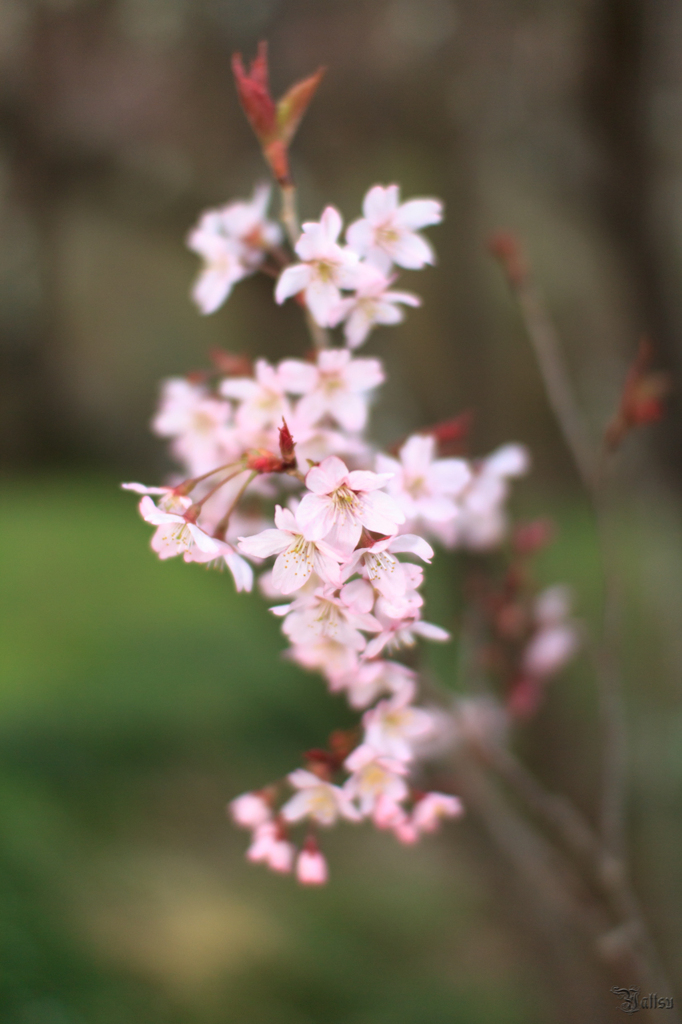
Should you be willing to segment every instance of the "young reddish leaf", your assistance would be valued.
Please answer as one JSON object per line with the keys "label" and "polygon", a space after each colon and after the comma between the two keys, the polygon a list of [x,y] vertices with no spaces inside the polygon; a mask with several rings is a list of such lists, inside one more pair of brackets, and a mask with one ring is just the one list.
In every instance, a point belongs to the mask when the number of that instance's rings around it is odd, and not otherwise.
{"label": "young reddish leaf", "polygon": [[258,47],[258,55],[252,60],[248,74],[245,70],[240,53],[234,53],[232,60],[232,67],[241,104],[250,123],[261,144],[265,145],[278,135],[276,106],[270,95],[267,52],[267,42],[261,41]]}
{"label": "young reddish leaf", "polygon": [[289,169],[287,149],[285,144],[278,137],[263,147],[263,153],[270,167],[275,180],[281,185],[286,185],[289,181]]}
{"label": "young reddish leaf", "polygon": [[312,75],[294,84],[277,103],[276,111],[280,137],[286,146],[290,143],[317,89],[326,69],[322,67]]}
{"label": "young reddish leaf", "polygon": [[283,186],[289,184],[288,147],[324,73],[321,67],[315,74],[293,85],[275,106],[270,92],[267,47],[267,42],[260,41],[256,58],[251,63],[247,74],[240,53],[233,54],[232,66],[239,98],[246,115],[261,145],[265,157],[277,182]]}
{"label": "young reddish leaf", "polygon": [[634,428],[661,419],[664,413],[664,401],[671,389],[672,385],[669,375],[664,372],[650,369],[654,354],[653,346],[649,338],[641,338],[637,355],[628,373],[624,386],[618,411],[605,430],[605,443],[609,449],[614,450],[618,447],[628,432]]}

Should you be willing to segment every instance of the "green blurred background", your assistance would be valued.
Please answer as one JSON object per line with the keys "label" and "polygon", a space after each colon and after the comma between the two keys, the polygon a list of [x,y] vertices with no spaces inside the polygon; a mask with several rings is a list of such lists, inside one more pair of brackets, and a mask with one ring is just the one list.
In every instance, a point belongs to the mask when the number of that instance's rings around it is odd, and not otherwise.
{"label": "green blurred background", "polygon": [[[446,199],[447,222],[432,231],[439,267],[400,280],[425,298],[401,328],[375,332],[366,349],[385,358],[390,378],[373,416],[382,442],[465,409],[474,410],[473,452],[514,438],[534,450],[534,476],[517,488],[516,507],[525,514],[555,516],[559,540],[537,562],[539,581],[572,583],[581,617],[594,620],[599,599],[594,529],[542,390],[516,311],[485,244],[493,228],[513,228],[523,239],[565,343],[575,383],[596,435],[608,418],[641,331],[654,335],[662,363],[675,373],[682,359],[682,12],[665,0],[4,0],[0,4],[0,434],[3,556],[0,715],[0,1020],[12,1024],[442,1024],[566,1020],[553,967],[523,903],[473,819],[409,850],[368,829],[338,828],[326,840],[334,881],[322,892],[303,890],[242,861],[246,837],[225,822],[225,801],[288,770],[350,714],[317,680],[281,660],[279,630],[256,595],[236,597],[229,577],[154,559],[131,497],[117,491],[118,479],[160,480],[170,464],[147,428],[160,377],[203,366],[212,344],[275,359],[307,346],[295,308],[274,309],[266,279],[244,281],[221,312],[202,320],[187,300],[196,262],[182,241],[202,207],[247,194],[265,172],[231,86],[229,54],[269,38],[274,92],[322,64],[330,69],[297,139],[294,162],[304,217],[334,201],[351,221],[371,183],[400,181],[404,195],[435,194]],[[679,850],[682,837],[680,403],[673,400],[666,422],[630,444],[619,461],[613,521],[625,602],[625,662],[631,751],[629,814],[638,890],[672,976],[682,977]],[[564,673],[520,743],[525,757],[549,785],[569,792],[588,814],[594,811],[598,735],[593,684],[584,658]],[[457,559],[442,556],[428,573],[429,618],[457,629]],[[455,645],[427,654],[431,669],[452,685]]]}

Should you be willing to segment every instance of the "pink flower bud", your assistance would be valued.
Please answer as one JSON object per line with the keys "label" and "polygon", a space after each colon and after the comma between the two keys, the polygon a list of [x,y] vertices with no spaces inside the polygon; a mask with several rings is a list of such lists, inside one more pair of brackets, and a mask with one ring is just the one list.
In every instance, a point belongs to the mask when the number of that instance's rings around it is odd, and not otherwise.
{"label": "pink flower bud", "polygon": [[247,828],[254,829],[266,822],[271,816],[270,808],[267,802],[258,794],[249,792],[241,795],[228,804],[228,811],[237,825]]}
{"label": "pink flower bud", "polygon": [[299,854],[296,865],[296,873],[298,881],[305,885],[321,885],[326,883],[328,879],[328,869],[326,859],[317,847],[311,848],[311,844],[307,843],[303,851]]}

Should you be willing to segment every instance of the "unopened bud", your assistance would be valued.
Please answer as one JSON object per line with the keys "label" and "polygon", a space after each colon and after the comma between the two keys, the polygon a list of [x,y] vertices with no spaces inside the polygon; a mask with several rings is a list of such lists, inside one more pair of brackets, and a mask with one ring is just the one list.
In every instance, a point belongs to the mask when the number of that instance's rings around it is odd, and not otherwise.
{"label": "unopened bud", "polygon": [[616,449],[630,430],[636,427],[662,419],[665,409],[664,402],[672,387],[670,376],[664,372],[650,369],[654,353],[653,347],[649,339],[642,337],[637,355],[628,373],[624,386],[618,411],[607,427],[605,433],[605,444],[612,451]]}
{"label": "unopened bud", "polygon": [[440,422],[431,427],[424,429],[421,433],[433,436],[436,440],[440,454],[458,454],[470,431],[473,420],[473,412],[465,411],[457,416]]}
{"label": "unopened bud", "polygon": [[209,355],[215,367],[220,373],[231,376],[251,376],[253,369],[251,361],[246,355],[233,353],[218,347],[214,347],[209,350]]}
{"label": "unopened bud", "polygon": [[296,463],[295,448],[295,443],[285,419],[283,418],[282,425],[279,429],[279,443],[282,460],[286,468],[290,468],[295,467]]}
{"label": "unopened bud", "polygon": [[267,450],[259,449],[251,452],[247,455],[246,462],[246,468],[262,474],[284,472],[286,468],[281,457]]}
{"label": "unopened bud", "polygon": [[501,264],[512,287],[519,287],[524,283],[527,277],[527,266],[518,240],[511,232],[501,231],[494,234],[490,239],[488,245],[489,251]]}
{"label": "unopened bud", "polygon": [[297,880],[302,884],[309,885],[321,885],[326,883],[328,879],[328,869],[326,860],[320,850],[314,837],[310,836],[306,840],[303,849],[297,858],[296,869]]}
{"label": "unopened bud", "polygon": [[514,532],[512,542],[514,549],[518,554],[525,555],[533,554],[545,547],[553,540],[555,531],[554,524],[548,519],[538,519],[518,526]]}

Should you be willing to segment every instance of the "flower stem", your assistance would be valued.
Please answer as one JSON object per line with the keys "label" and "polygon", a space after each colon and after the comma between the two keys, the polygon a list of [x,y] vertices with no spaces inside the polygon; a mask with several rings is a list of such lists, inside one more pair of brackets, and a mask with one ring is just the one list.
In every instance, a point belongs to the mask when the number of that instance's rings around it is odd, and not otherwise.
{"label": "flower stem", "polygon": [[226,512],[217,525],[214,534],[215,539],[224,539],[229,525],[230,517],[239,501],[250,484],[258,474],[257,471],[252,471],[243,484]]}
{"label": "flower stem", "polygon": [[[301,234],[296,205],[296,188],[291,182],[281,186],[282,205],[280,214],[280,218],[284,226],[290,245],[294,250]],[[330,338],[328,332],[316,322],[306,306],[305,311],[306,323],[315,348],[322,349],[330,347]]]}

